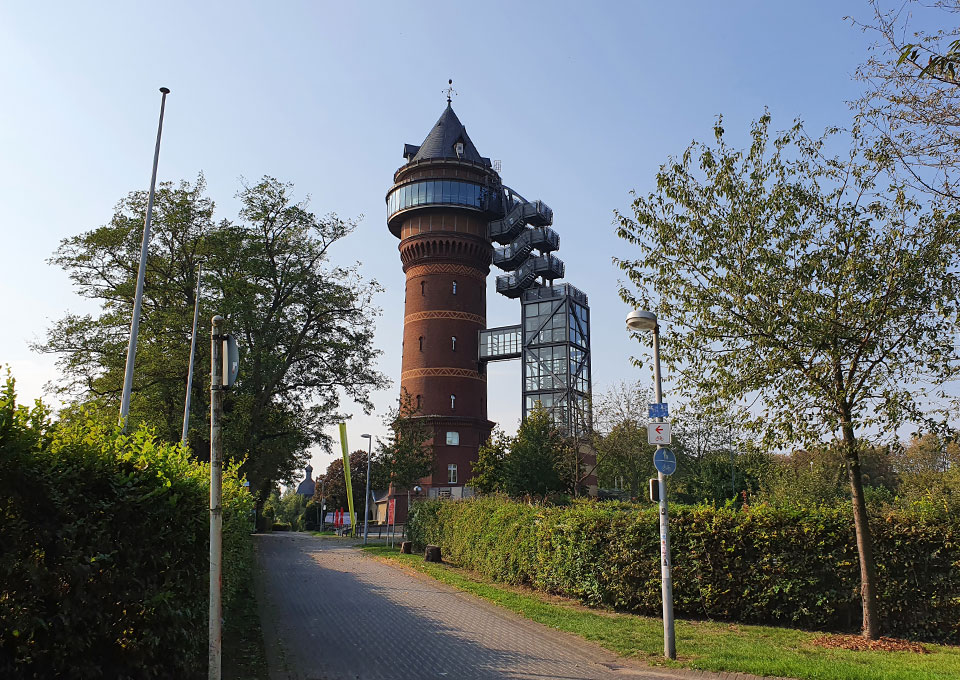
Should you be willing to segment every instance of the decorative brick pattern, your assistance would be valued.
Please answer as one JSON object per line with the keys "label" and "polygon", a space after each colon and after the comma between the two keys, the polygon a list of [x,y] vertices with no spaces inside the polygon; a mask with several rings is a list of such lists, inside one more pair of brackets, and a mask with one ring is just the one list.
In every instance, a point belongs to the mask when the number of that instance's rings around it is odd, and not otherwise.
{"label": "decorative brick pattern", "polygon": [[485,327],[486,321],[484,317],[479,315],[470,313],[453,310],[428,310],[409,314],[404,317],[404,323],[436,319],[448,319],[470,321]]}
{"label": "decorative brick pattern", "polygon": [[414,378],[433,377],[452,377],[469,378],[486,382],[486,376],[481,374],[474,370],[452,367],[436,367],[432,368],[421,368],[408,370],[401,373],[401,381]]}
{"label": "decorative brick pattern", "polygon": [[442,263],[434,263],[432,264],[422,264],[409,267],[406,271],[408,280],[416,277],[427,276],[435,274],[450,274],[458,276],[473,278],[482,281],[486,281],[486,273],[473,267],[458,264]]}

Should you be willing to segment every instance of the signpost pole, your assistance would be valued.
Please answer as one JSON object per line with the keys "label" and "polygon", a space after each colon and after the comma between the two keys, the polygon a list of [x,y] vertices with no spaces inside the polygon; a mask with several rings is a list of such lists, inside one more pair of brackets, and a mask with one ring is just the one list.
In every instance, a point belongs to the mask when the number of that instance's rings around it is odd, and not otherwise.
{"label": "signpost pole", "polygon": [[[660,494],[659,503],[659,520],[661,544],[661,567],[664,634],[664,653],[667,658],[676,659],[671,567],[666,475],[658,469],[658,478]],[[655,396],[657,404],[663,404],[659,350],[659,323],[653,327],[653,345],[655,384]],[[655,422],[663,422],[663,417],[657,417]],[[663,444],[657,444],[658,450],[663,448]]]}
{"label": "signpost pole", "polygon": [[224,318],[218,315],[213,317],[211,331],[211,386],[210,485],[210,545],[209,568],[209,623],[208,676],[209,680],[220,680],[221,676],[222,631],[221,627],[222,519],[221,491],[222,475],[221,421],[223,408],[223,380],[221,356],[223,341],[222,327],[224,322]]}

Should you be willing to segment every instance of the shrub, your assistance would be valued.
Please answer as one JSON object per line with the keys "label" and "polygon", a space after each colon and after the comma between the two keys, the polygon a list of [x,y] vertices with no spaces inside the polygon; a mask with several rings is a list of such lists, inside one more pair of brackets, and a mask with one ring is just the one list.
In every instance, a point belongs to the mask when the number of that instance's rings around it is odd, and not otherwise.
{"label": "shrub", "polygon": [[272,524],[271,529],[273,531],[291,531],[291,524],[286,522],[276,522]]}
{"label": "shrub", "polygon": [[[744,510],[705,506],[672,506],[670,517],[675,611],[682,616],[855,632],[860,624],[859,572],[851,514],[847,508],[773,508],[757,505]],[[656,616],[661,612],[658,515],[656,506],[580,502],[568,507],[533,506],[489,496],[463,501],[436,501],[417,503],[410,521],[410,536],[419,549],[426,543],[440,544],[446,560],[496,579],[573,597],[585,603]],[[887,633],[929,641],[960,643],[960,518],[924,508],[926,514],[901,512],[873,518],[871,525],[876,547],[882,627]]]}
{"label": "shrub", "polygon": [[[181,447],[157,442],[146,429],[123,435],[117,428],[82,419],[53,426],[40,406],[30,410],[16,405],[11,380],[0,395],[0,677],[121,678],[200,678],[205,670],[208,585],[208,466],[200,465]],[[233,470],[223,474],[224,538],[223,594],[227,604],[244,585],[252,559],[249,516],[254,503]]]}

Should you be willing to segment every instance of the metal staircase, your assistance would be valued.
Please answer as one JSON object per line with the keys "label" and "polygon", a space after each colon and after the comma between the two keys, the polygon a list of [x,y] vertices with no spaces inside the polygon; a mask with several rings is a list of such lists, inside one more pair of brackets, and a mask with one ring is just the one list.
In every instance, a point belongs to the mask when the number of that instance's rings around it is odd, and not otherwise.
{"label": "metal staircase", "polygon": [[551,282],[555,279],[564,277],[565,264],[557,257],[551,254],[536,256],[529,256],[523,264],[514,272],[496,277],[496,288],[497,292],[509,298],[518,298],[525,290],[534,286],[538,277]]}
{"label": "metal staircase", "polygon": [[537,279],[551,282],[564,276],[564,263],[552,253],[559,248],[559,235],[549,227],[553,220],[553,210],[541,201],[528,201],[508,187],[502,187],[500,194],[504,218],[488,222],[488,237],[503,246],[494,249],[493,264],[509,273],[496,277],[496,291],[510,298],[519,298],[524,291],[538,284]]}
{"label": "metal staircase", "polygon": [[542,253],[549,253],[555,251],[559,248],[559,235],[551,228],[543,226],[541,227],[525,228],[509,245],[494,249],[493,264],[506,272],[517,269],[527,258],[535,248]]}
{"label": "metal staircase", "polygon": [[[506,212],[506,216],[502,219],[491,221],[488,225],[488,234],[492,241],[505,245],[511,243],[523,230],[526,225],[535,226],[549,226],[553,219],[553,212],[551,208],[541,201],[527,202],[521,199]],[[511,195],[515,198],[520,198],[515,194]]]}

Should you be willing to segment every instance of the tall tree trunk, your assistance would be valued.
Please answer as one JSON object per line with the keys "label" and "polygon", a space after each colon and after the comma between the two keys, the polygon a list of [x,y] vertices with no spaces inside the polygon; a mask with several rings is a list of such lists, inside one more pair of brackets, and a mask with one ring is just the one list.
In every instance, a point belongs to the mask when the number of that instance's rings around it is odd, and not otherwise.
{"label": "tall tree trunk", "polygon": [[879,620],[877,608],[876,583],[876,570],[873,551],[873,546],[863,489],[862,475],[857,444],[849,417],[843,427],[844,455],[851,489],[855,528],[861,575],[861,593],[863,616],[862,636],[868,639],[877,639],[879,635]]}

